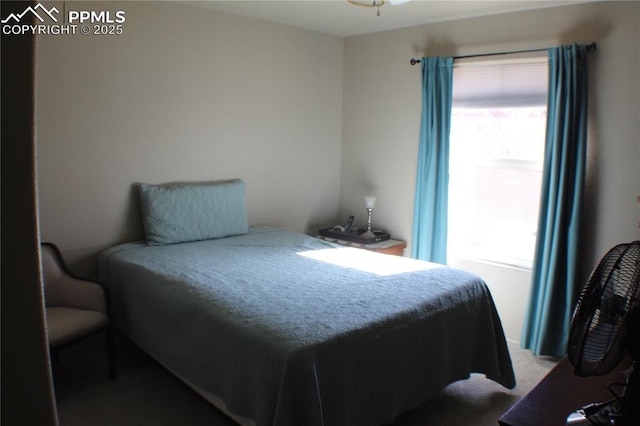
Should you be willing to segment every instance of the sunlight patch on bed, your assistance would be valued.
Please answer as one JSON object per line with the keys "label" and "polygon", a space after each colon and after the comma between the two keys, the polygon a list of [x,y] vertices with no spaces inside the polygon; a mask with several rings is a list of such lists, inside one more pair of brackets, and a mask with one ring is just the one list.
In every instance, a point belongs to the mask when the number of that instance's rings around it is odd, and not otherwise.
{"label": "sunlight patch on bed", "polygon": [[374,253],[363,249],[353,248],[329,248],[331,249],[312,250],[299,252],[296,254],[309,258],[339,266],[376,274],[382,276],[387,276],[397,274],[437,268],[442,265],[433,264],[409,258],[384,254]]}

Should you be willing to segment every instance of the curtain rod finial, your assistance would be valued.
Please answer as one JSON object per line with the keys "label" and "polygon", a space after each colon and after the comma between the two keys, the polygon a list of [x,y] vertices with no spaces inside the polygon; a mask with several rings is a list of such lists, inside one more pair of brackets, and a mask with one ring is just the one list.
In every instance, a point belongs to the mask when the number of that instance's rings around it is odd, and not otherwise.
{"label": "curtain rod finial", "polygon": [[410,59],[410,63],[413,67],[413,65],[417,65],[416,64],[421,62],[421,60],[413,58]]}

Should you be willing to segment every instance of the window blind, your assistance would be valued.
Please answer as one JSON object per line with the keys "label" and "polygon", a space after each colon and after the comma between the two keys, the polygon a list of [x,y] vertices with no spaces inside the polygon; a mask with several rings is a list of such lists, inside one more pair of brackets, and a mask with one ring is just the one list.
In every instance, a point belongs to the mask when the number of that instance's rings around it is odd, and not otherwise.
{"label": "window blind", "polygon": [[453,81],[453,103],[455,107],[474,108],[522,106],[532,106],[545,105],[547,101],[548,75],[548,60],[545,52],[537,52],[533,54],[508,54],[489,58],[468,58],[456,60]]}

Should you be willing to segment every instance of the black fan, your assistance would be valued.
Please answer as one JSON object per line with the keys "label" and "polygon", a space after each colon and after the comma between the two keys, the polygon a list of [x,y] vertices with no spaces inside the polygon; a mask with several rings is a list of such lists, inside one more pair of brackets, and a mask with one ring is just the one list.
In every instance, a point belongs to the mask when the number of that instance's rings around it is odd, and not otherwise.
{"label": "black fan", "polygon": [[640,393],[640,377],[637,372],[638,364],[640,360],[640,240],[632,243],[617,245],[606,254],[591,275],[581,294],[573,316],[569,337],[568,357],[575,368],[575,374],[582,377],[608,374],[616,367],[627,353],[632,357],[632,366],[625,374],[624,390],[621,395],[610,401],[588,405],[568,417],[567,424],[610,425],[640,425],[640,413],[638,409]]}

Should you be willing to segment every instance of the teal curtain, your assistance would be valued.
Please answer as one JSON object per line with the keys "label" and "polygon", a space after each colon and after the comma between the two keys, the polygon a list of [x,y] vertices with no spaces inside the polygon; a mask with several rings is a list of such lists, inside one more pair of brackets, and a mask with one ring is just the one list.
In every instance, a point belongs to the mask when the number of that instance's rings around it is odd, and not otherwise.
{"label": "teal curtain", "polygon": [[453,57],[426,57],[421,60],[422,70],[422,112],[415,194],[414,215],[412,243],[412,257],[438,263],[446,264],[447,236],[448,187],[449,159],[449,140],[452,98]]}
{"label": "teal curtain", "polygon": [[549,63],[549,85],[546,139],[537,240],[532,273],[532,286],[524,323],[522,345],[537,355],[561,356],[566,353],[568,334],[578,291],[579,251],[586,160],[587,136],[587,59],[588,47],[583,45],[571,45],[548,49]]}

